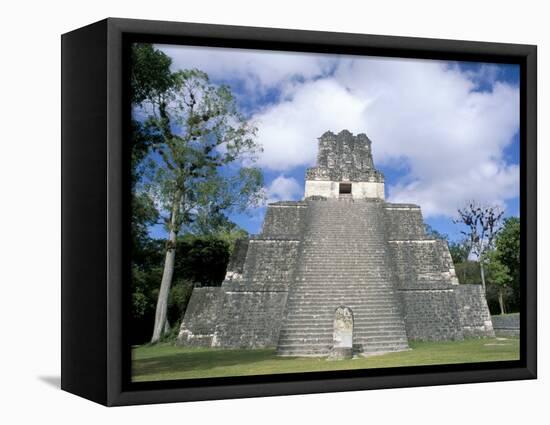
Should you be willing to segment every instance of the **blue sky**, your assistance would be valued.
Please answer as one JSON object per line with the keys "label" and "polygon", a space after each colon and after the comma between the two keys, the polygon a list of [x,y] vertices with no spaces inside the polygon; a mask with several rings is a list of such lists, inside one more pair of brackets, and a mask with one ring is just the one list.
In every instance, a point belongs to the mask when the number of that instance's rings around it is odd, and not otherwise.
{"label": "blue sky", "polygon": [[[519,67],[514,65],[313,54],[165,45],[156,45],[173,59],[172,69],[197,68],[207,72],[214,83],[229,85],[241,109],[258,128],[258,140],[265,149],[258,162],[264,173],[265,187],[270,201],[303,199],[305,168],[315,165],[317,138],[327,130],[335,132],[347,129],[355,133],[365,132],[371,139],[375,166],[385,174],[387,200],[391,202],[409,202],[421,205],[426,223],[453,239],[460,238],[460,227],[451,222],[457,208],[470,200],[503,206],[507,215],[519,215]],[[233,214],[229,217],[252,234],[260,231],[266,207],[259,207],[246,214]],[[154,237],[165,237],[164,230],[159,225],[150,231]]]}

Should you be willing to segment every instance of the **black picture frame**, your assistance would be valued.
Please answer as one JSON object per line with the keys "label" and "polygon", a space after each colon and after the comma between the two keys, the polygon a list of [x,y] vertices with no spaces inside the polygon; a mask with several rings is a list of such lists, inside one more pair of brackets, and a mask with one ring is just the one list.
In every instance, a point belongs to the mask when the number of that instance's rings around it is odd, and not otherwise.
{"label": "black picture frame", "polygon": [[[343,391],[527,379],[535,379],[537,375],[537,243],[536,155],[537,121],[537,46],[526,45],[261,28],[109,18],[62,35],[62,389],[105,405],[121,405]],[[127,100],[128,44],[135,41],[274,50],[454,60],[520,64],[520,165],[521,261],[522,283],[521,294],[520,360],[515,361],[291,374],[136,383],[129,381],[130,352],[125,325],[128,319],[128,246],[123,242],[128,231],[128,183],[129,157],[126,143],[129,109]]]}

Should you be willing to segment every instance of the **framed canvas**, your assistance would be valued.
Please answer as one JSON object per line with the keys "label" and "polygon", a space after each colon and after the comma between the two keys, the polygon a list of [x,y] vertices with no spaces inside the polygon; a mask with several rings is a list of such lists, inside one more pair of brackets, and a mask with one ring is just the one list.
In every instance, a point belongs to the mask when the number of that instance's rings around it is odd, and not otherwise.
{"label": "framed canvas", "polygon": [[62,35],[62,389],[106,405],[120,405],[512,380],[536,378],[536,46],[526,45],[118,19],[110,18]]}

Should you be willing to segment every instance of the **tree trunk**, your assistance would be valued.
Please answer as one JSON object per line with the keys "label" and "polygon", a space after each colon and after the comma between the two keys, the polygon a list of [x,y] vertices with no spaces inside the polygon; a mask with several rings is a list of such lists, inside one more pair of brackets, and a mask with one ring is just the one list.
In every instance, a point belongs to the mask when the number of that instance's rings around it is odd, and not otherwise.
{"label": "tree trunk", "polygon": [[486,290],[485,275],[484,270],[483,259],[481,256],[480,261],[480,271],[483,293],[486,294]]}
{"label": "tree trunk", "polygon": [[499,304],[501,316],[503,314],[506,314],[505,308],[503,300],[503,293],[501,288],[499,288],[498,297]]}
{"label": "tree trunk", "polygon": [[179,191],[175,196],[171,214],[169,239],[167,245],[164,267],[156,308],[154,328],[151,343],[156,343],[164,333],[167,315],[168,299],[174,271],[177,233],[177,227],[179,208],[182,196]]}

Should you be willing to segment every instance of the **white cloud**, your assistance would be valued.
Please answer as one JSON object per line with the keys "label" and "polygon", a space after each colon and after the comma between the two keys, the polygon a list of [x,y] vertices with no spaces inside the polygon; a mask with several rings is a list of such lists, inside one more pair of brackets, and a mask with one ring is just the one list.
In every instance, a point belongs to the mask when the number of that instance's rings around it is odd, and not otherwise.
{"label": "white cloud", "polygon": [[420,204],[426,216],[453,215],[457,207],[471,198],[499,204],[518,195],[519,170],[517,166],[504,164],[502,156],[505,148],[511,141],[519,126],[519,92],[517,88],[496,81],[491,91],[476,91],[476,82],[467,74],[442,62],[428,61],[369,59],[348,59],[341,61],[334,76],[294,86],[286,101],[271,107],[255,116],[259,124],[259,134],[265,150],[261,162],[262,166],[278,170],[313,164],[317,147],[316,138],[329,129],[336,132],[345,128],[355,133],[364,132],[372,139],[375,163],[395,166],[400,161],[404,162],[409,170],[402,182],[387,181],[389,200],[395,202],[411,202]]}
{"label": "white cloud", "polygon": [[495,164],[492,160],[484,164],[480,164],[470,170],[466,176],[450,176],[436,180],[417,180],[408,184],[393,184],[388,189],[390,202],[405,203],[411,202],[421,205],[423,214],[426,217],[441,215],[454,218],[458,207],[463,207],[465,203],[471,200],[477,200],[492,205],[496,204],[504,207],[504,201],[518,195],[519,191],[519,167],[515,165]]}
{"label": "white cloud", "polygon": [[317,149],[317,138],[328,129],[347,128],[351,131],[360,131],[362,127],[362,117],[367,104],[365,100],[352,95],[334,79],[321,79],[299,85],[287,90],[286,95],[287,100],[281,102],[255,115],[253,119],[258,127],[259,140],[264,150],[259,162],[262,167],[277,170],[287,170],[297,166],[314,165]]}
{"label": "white cloud", "polygon": [[[237,78],[243,81],[247,96],[255,96],[256,92],[275,87],[281,92],[281,101],[254,112],[253,119],[259,130],[258,137],[264,148],[258,164],[267,169],[286,172],[294,168],[314,165],[317,148],[317,138],[327,130],[338,132],[345,128],[355,133],[365,132],[372,141],[375,164],[391,167],[406,165],[407,174],[399,181],[386,180],[388,200],[395,202],[413,202],[421,205],[425,216],[452,215],[457,205],[473,198],[483,202],[500,203],[519,195],[519,168],[504,161],[503,154],[519,127],[519,88],[497,81],[498,69],[493,65],[484,65],[477,71],[463,71],[454,63],[424,60],[368,58],[273,52],[229,51],[219,49],[162,47],[174,59],[174,67],[188,67],[192,64],[217,78]],[[303,183],[280,175],[272,184],[274,199],[293,199],[297,192],[296,185],[302,190]],[[281,187],[293,180],[292,195],[274,187],[276,180]],[[479,84],[492,89],[480,91]]]}
{"label": "white cloud", "polygon": [[172,69],[198,68],[208,73],[211,78],[224,79],[237,78],[243,81],[250,94],[256,90],[263,90],[280,85],[295,77],[303,79],[308,79],[320,76],[327,72],[335,62],[334,57],[318,55],[306,55],[299,53],[240,49],[228,49],[224,48],[163,45],[155,45],[173,59]]}
{"label": "white cloud", "polygon": [[280,175],[274,179],[266,190],[267,193],[268,203],[280,201],[291,200],[296,200],[301,198],[303,194],[303,189],[302,184],[299,184],[296,179],[289,177],[285,177],[284,175]]}

